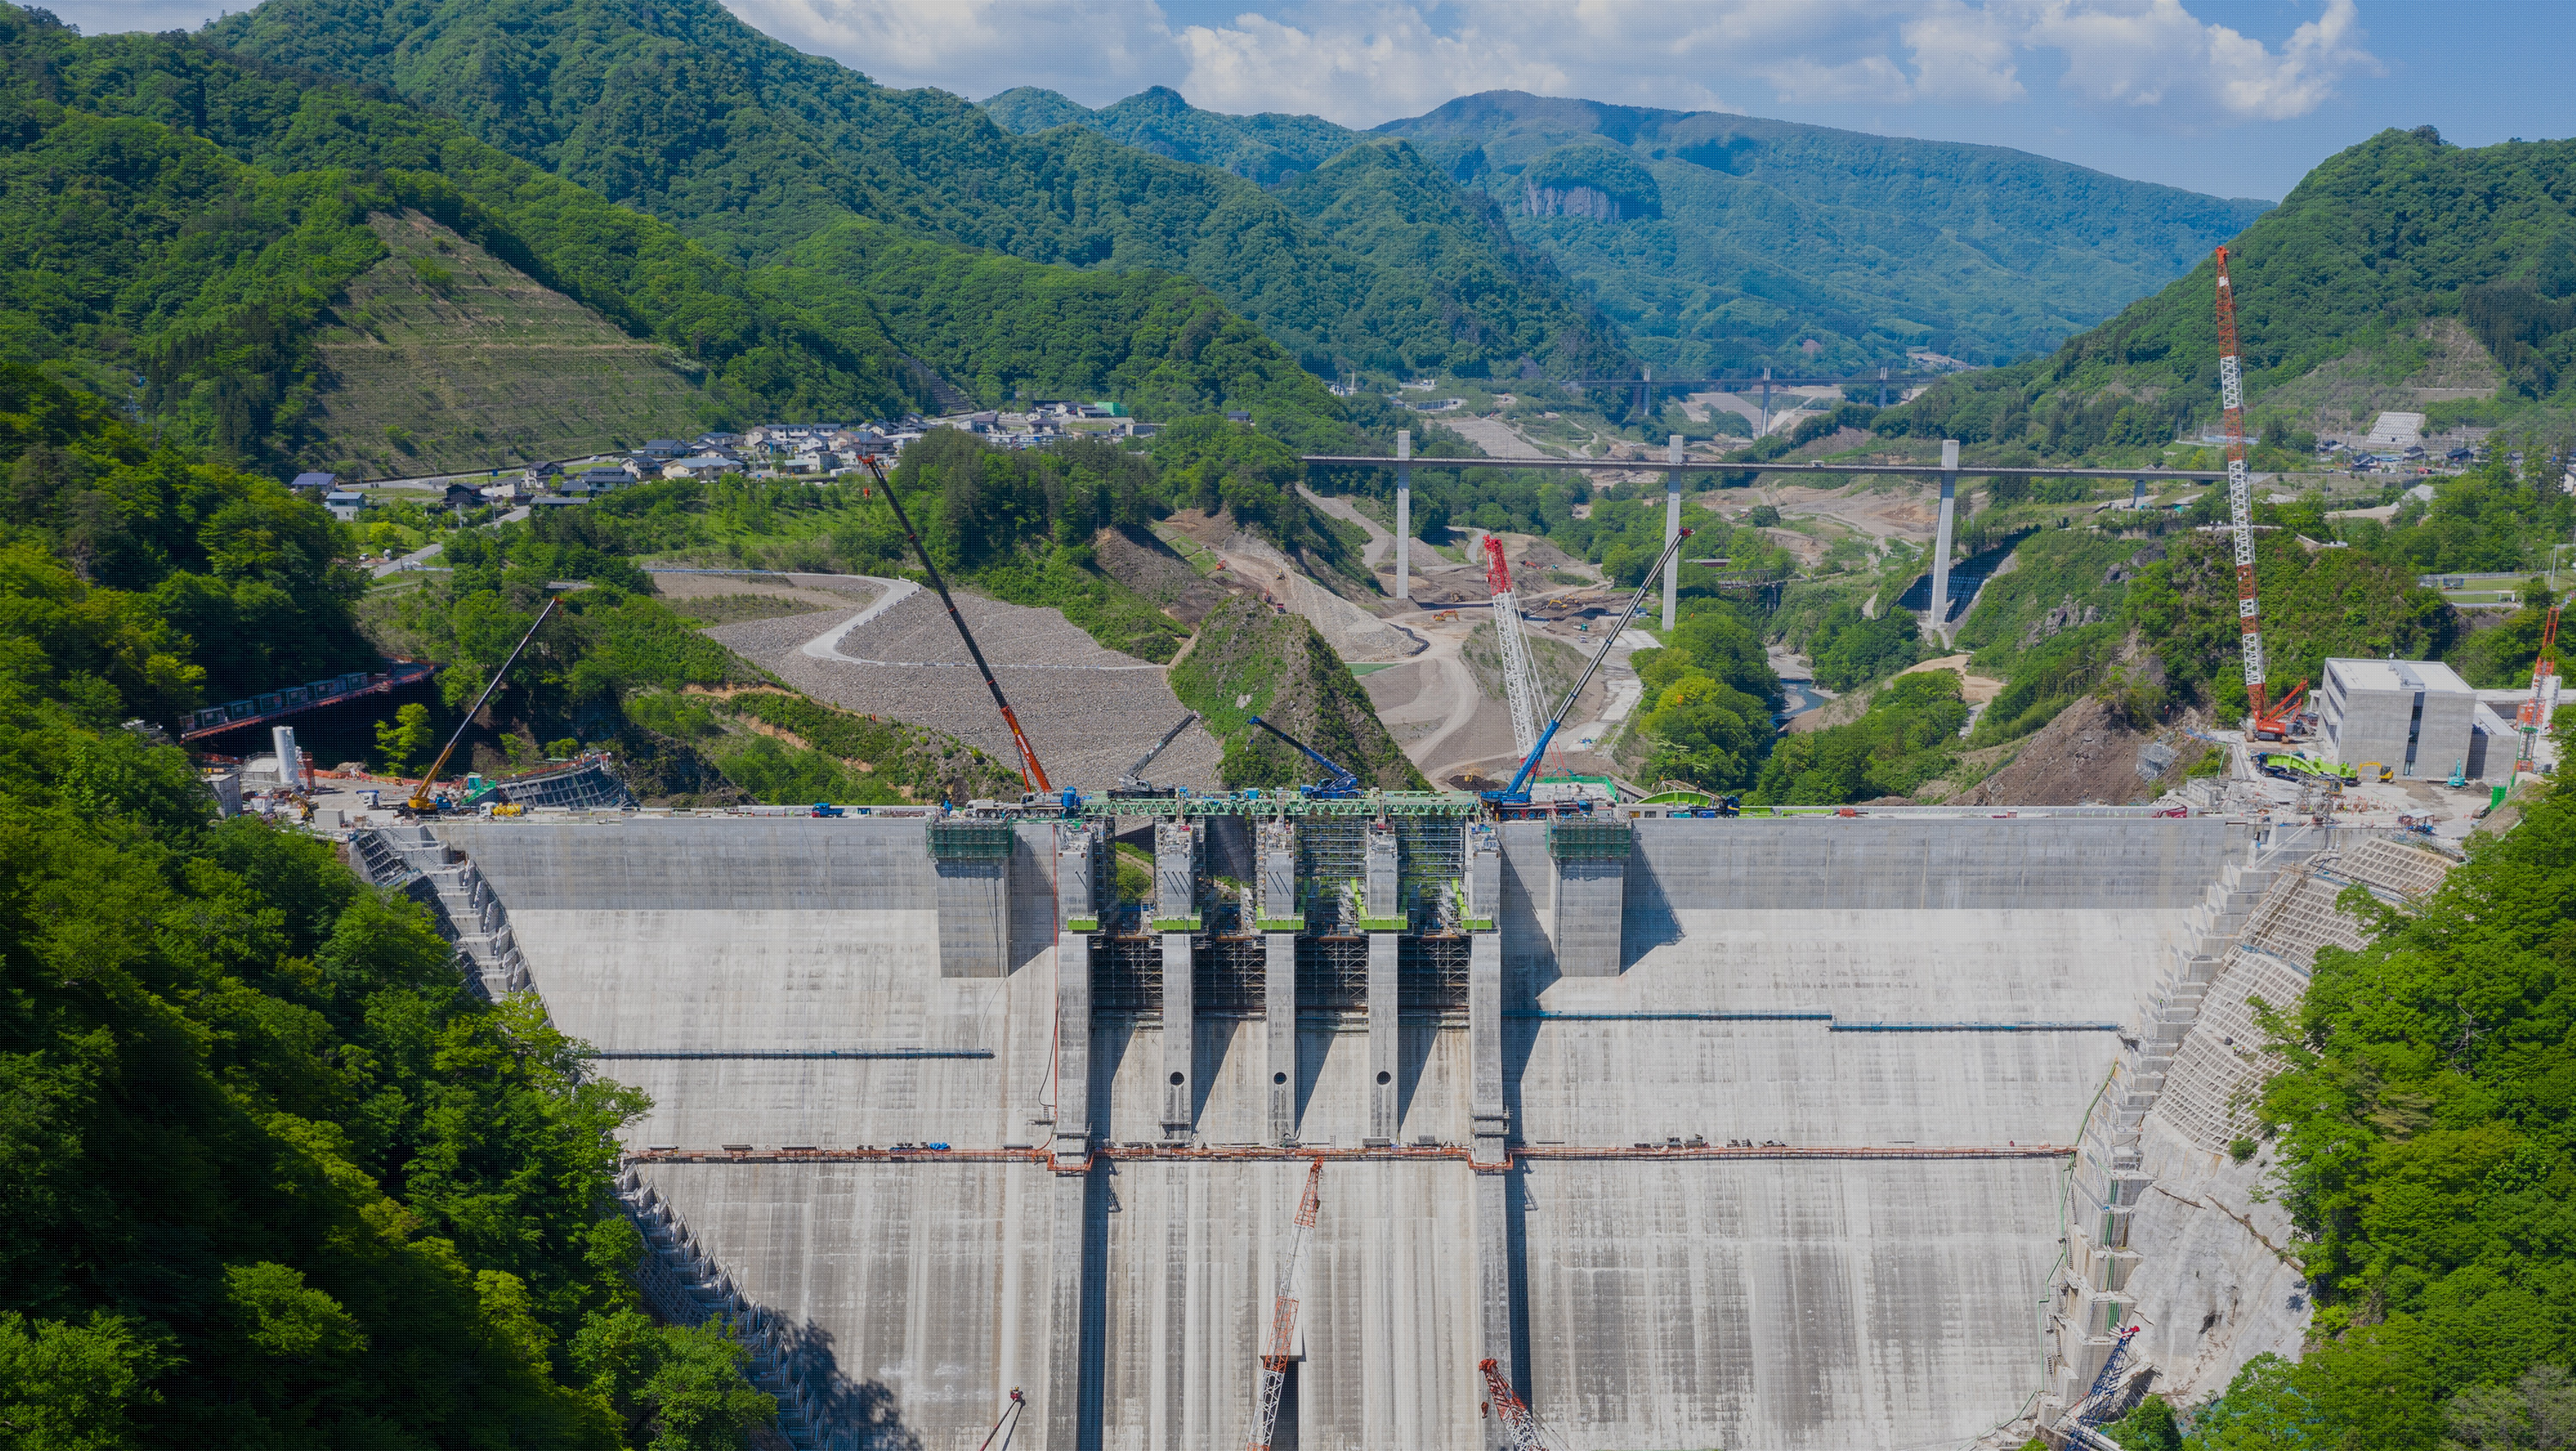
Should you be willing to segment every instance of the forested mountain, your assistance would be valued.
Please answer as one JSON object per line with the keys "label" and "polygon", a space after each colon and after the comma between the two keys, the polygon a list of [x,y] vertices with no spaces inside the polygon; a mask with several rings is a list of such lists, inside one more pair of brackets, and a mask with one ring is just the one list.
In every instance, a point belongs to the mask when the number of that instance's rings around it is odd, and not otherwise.
{"label": "forested mountain", "polygon": [[1300,172],[1311,171],[1368,136],[1314,116],[1276,113],[1236,116],[1194,108],[1177,91],[1157,86],[1095,111],[1051,90],[1017,86],[979,103],[998,124],[1015,133],[1029,134],[1063,125],[1076,125],[1159,155],[1227,171],[1269,186]]}
{"label": "forested mountain", "polygon": [[[1546,251],[1634,336],[1638,352],[1663,367],[1686,371],[1780,361],[1835,369],[1883,362],[1917,346],[1983,363],[2046,347],[2152,290],[2263,211],[2263,202],[2220,199],[2121,178],[2009,149],[1879,136],[1713,112],[1685,113],[1489,91],[1377,129],[1420,144],[1438,165],[1501,199],[1517,233]],[[1531,206],[1533,190],[1590,183],[1593,170],[1645,176],[1659,194],[1652,215],[1630,209],[1614,222]]]}
{"label": "forested mountain", "polygon": [[[1889,361],[1918,346],[1984,363],[2047,347],[2172,278],[2263,210],[2262,202],[2228,201],[2120,178],[2004,148],[1918,141],[1716,113],[1681,113],[1490,91],[1376,129],[1415,142],[1436,170],[1478,198],[1491,198],[1518,238],[1588,289],[1638,353],[1666,373],[1779,364],[1843,369]],[[1096,111],[1035,87],[1003,92],[983,104],[1002,125],[1026,133],[1070,124],[1177,159],[1216,166],[1271,184],[1304,178],[1369,136],[1314,117],[1209,113],[1160,86]],[[1616,219],[1600,214],[1590,195],[1619,203]]]}
{"label": "forested mountain", "polygon": [[[2285,436],[2319,428],[2361,429],[2382,406],[2431,412],[2434,421],[2539,422],[2564,411],[2576,372],[2576,142],[2515,142],[2481,148],[2453,147],[2430,128],[2385,131],[2328,159],[2229,246],[2249,401],[2259,425]],[[2218,417],[2214,264],[2205,257],[2190,273],[2044,359],[1947,381],[1887,420],[1916,434],[2028,445],[2052,457],[2164,444],[2181,424]]]}
{"label": "forested mountain", "polygon": [[[372,83],[457,119],[471,135],[615,202],[648,213],[737,264],[756,265],[855,215],[919,236],[1073,266],[1186,271],[1318,372],[1350,364],[1510,371],[1527,355],[1544,366],[1598,367],[1608,344],[1568,292],[1524,289],[1464,301],[1443,277],[1337,245],[1247,179],[1162,157],[1078,128],[1016,137],[966,101],[936,90],[892,91],[833,61],[804,54],[751,30],[712,0],[673,0],[648,7],[598,0],[275,0],[210,27],[208,40],[242,55]],[[1397,328],[1371,301],[1404,294]],[[1408,325],[1425,315],[1445,321],[1434,331]]]}
{"label": "forested mountain", "polygon": [[[755,270],[725,259],[661,222],[506,155],[420,108],[171,37],[80,37],[7,5],[0,9],[0,347],[58,368],[106,397],[127,398],[159,427],[243,458],[381,473],[554,455],[511,433],[519,397],[421,399],[420,387],[442,349],[467,348],[476,378],[521,395],[576,377],[588,411],[639,393],[633,436],[770,417],[883,415],[930,402],[934,372],[998,403],[1015,389],[1127,397],[1170,415],[1259,402],[1331,413],[1334,404],[1293,360],[1196,282],[1166,272],[1078,272],[916,239],[845,218]],[[1025,362],[1003,363],[957,324],[970,307],[976,336],[1012,335]]]}

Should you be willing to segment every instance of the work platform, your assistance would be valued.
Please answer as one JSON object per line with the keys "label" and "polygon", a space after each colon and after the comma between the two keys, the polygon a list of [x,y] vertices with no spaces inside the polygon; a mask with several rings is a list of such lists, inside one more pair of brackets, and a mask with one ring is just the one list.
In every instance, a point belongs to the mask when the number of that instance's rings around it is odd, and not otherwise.
{"label": "work platform", "polygon": [[[1309,1159],[1324,1158],[1323,1205],[1299,1285],[1302,1331],[1279,1446],[1476,1449],[1489,1444],[1477,1363],[1491,1355],[1570,1447],[1835,1447],[1968,1441],[2020,1411],[2049,1381],[2039,1313],[2057,1257],[2068,1159],[2140,996],[2193,939],[2192,908],[2251,841],[2242,822],[2073,815],[1497,822],[1426,795],[1410,814],[1196,797],[1029,818],[609,817],[439,823],[436,844],[489,891],[478,941],[526,976],[556,1023],[655,1101],[627,1138],[638,1180],[796,1358],[806,1443],[974,1448],[1015,1385],[1031,1402],[1019,1447],[1197,1449],[1246,1439],[1274,1271]],[[1114,834],[1151,843],[1150,887],[1120,896]]]}

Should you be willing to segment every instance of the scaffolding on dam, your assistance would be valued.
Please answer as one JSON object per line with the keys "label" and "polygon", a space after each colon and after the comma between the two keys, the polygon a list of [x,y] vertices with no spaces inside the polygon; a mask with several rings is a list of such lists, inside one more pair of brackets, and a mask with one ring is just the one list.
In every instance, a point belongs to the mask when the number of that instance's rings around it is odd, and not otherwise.
{"label": "scaffolding on dam", "polygon": [[[438,824],[435,873],[473,873],[474,953],[499,942],[491,986],[533,988],[557,1024],[655,1102],[628,1135],[630,1194],[762,1318],[807,1445],[975,1447],[1013,1386],[1028,1397],[1020,1447],[1184,1448],[1245,1441],[1270,1325],[1272,1271],[1308,1165],[1328,1164],[1276,1446],[1481,1448],[1494,1443],[1478,1367],[1486,1359],[1574,1447],[1964,1443],[2027,1411],[2058,1372],[2038,1325],[2085,1113],[2164,964],[2193,942],[2192,909],[2255,842],[2246,822],[2083,811],[1846,817],[1497,821],[1469,797],[1385,792],[1353,802],[1202,796],[845,818],[635,812]],[[1120,892],[1113,839],[1151,842],[1149,886]]]}

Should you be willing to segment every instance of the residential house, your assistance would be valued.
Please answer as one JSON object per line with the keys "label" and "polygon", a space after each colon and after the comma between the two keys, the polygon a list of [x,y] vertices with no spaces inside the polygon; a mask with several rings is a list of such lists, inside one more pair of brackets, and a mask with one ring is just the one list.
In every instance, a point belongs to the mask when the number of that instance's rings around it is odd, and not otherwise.
{"label": "residential house", "polygon": [[461,509],[478,507],[485,502],[478,486],[452,481],[445,486],[442,502],[443,506],[452,509]]}
{"label": "residential house", "polygon": [[323,494],[322,501],[325,508],[337,519],[343,522],[354,522],[360,512],[368,503],[366,496],[358,491],[333,488]]}
{"label": "residential house", "polygon": [[688,445],[674,439],[654,439],[647,441],[637,453],[640,458],[653,461],[665,461],[680,457],[689,451]]}
{"label": "residential house", "polygon": [[740,471],[738,460],[717,453],[703,453],[672,461],[661,468],[661,476],[666,479],[711,479],[727,473]]}
{"label": "residential house", "polygon": [[297,474],[288,486],[292,489],[301,492],[326,493],[338,487],[338,476],[331,472],[310,471]]}

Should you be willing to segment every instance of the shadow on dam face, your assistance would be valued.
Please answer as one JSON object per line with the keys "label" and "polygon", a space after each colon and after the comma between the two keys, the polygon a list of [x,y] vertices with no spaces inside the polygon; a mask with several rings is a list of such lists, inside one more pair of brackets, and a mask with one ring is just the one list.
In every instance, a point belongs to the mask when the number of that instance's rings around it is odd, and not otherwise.
{"label": "shadow on dam face", "polygon": [[[2058,1248],[2062,1160],[2141,991],[2190,936],[2189,913],[2243,836],[2227,821],[2025,819],[1639,822],[1624,873],[1589,870],[1584,900],[1616,903],[1617,950],[1584,976],[1560,971],[1550,936],[1556,872],[1542,828],[1503,827],[1490,973],[1466,1002],[1419,996],[1398,1014],[1394,1135],[1374,1134],[1368,1015],[1342,1002],[1311,1001],[1284,1038],[1266,1039],[1258,994],[1194,1014],[1189,1147],[1164,1147],[1162,1028],[1138,1009],[1062,1008],[1067,972],[1088,985],[1088,946],[1055,912],[1046,824],[1019,824],[1000,975],[942,976],[938,889],[918,821],[720,818],[441,825],[492,886],[549,1014],[654,1102],[630,1133],[636,1167],[745,1296],[786,1324],[826,1430],[852,1445],[974,1451],[1015,1386],[1030,1402],[1015,1448],[1145,1451],[1244,1443],[1308,1156],[1323,1153],[1322,1205],[1298,1271],[1293,1423],[1299,1447],[1483,1451],[1481,1359],[1502,1360],[1521,1393],[1576,1446],[1754,1446],[1804,1451],[1975,1437],[2044,1382],[2032,1315]],[[1271,1139],[1271,1075],[1293,1068],[1296,1151]],[[1471,1163],[1490,1118],[1497,1157]]]}

